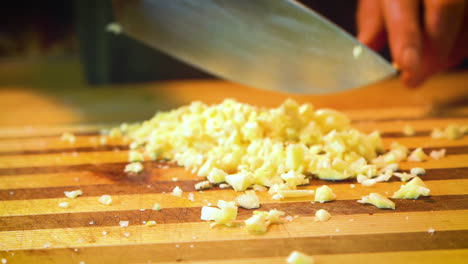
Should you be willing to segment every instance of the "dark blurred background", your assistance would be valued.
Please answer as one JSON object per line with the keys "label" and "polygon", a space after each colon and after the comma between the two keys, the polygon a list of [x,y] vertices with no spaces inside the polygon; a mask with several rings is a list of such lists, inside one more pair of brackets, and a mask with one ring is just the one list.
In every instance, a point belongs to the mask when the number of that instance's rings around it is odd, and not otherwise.
{"label": "dark blurred background", "polygon": [[[107,24],[113,21],[111,6],[111,0],[77,0],[73,1],[53,0],[33,1],[17,0],[15,1],[4,1],[0,10],[0,61],[5,60],[50,60],[64,58],[79,58],[83,67],[87,81],[91,84],[126,83],[173,79],[213,78],[213,77],[176,60],[123,35],[109,34],[105,29]],[[356,1],[334,0],[302,0],[302,2],[325,16],[352,34],[356,34],[355,19]],[[389,59],[388,49],[381,53]]]}

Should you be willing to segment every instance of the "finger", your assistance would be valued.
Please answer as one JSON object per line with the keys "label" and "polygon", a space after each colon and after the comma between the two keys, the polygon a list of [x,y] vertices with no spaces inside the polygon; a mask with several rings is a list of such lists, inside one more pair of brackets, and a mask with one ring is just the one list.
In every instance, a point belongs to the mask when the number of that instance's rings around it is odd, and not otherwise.
{"label": "finger", "polygon": [[424,0],[425,4],[425,13],[424,24],[426,36],[435,53],[434,56],[436,60],[434,63],[440,65],[445,64],[451,50],[457,38],[461,28],[464,17],[464,14],[466,6],[466,0]]}
{"label": "finger", "polygon": [[358,4],[357,15],[358,40],[364,44],[375,50],[379,50],[384,47],[386,42],[386,38],[383,15],[380,4],[380,1],[372,0],[360,0]]}
{"label": "finger", "polygon": [[383,11],[390,44],[390,49],[394,60],[400,68],[403,73],[403,76],[407,76],[404,80],[407,85],[412,86],[417,85],[420,81],[420,72],[422,52],[422,34],[419,19],[420,14],[419,9],[420,5],[420,1],[416,0],[382,0]]}

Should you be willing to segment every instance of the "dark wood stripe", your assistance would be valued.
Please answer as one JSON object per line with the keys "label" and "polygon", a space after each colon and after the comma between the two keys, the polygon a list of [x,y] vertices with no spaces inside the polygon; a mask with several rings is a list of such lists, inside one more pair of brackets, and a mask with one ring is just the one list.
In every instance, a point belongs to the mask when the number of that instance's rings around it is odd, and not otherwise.
{"label": "dark wood stripe", "polygon": [[[53,166],[31,167],[5,168],[0,168],[0,176],[5,175],[12,175],[35,174],[58,173],[81,172],[88,171],[104,175],[113,179],[124,180],[128,177],[123,173],[123,171],[128,162],[114,162],[112,163],[84,164],[75,165]],[[176,167],[173,163],[169,162],[161,161],[155,162],[144,162],[144,171],[139,175],[142,177],[149,176],[153,168],[157,168],[159,166],[163,166]]]}
{"label": "dark wood stripe", "polygon": [[404,135],[403,132],[383,132],[381,133],[381,137],[386,138],[405,137],[423,137],[430,136],[431,132],[432,131],[416,131],[414,135],[410,136]]}
{"label": "dark wood stripe", "polygon": [[75,152],[79,153],[86,152],[92,152],[113,151],[117,151],[128,150],[130,147],[123,145],[102,145],[104,146],[86,147],[81,147],[61,149],[43,149],[33,150],[11,151],[0,151],[0,156],[15,155],[28,155],[49,154],[72,153]]}
{"label": "dark wood stripe", "polygon": [[[432,235],[425,232],[394,233],[356,235],[343,235],[279,238],[239,240],[233,239],[222,241],[199,241],[145,244],[137,245],[121,245],[80,247],[77,253],[68,248],[54,249],[14,250],[16,258],[25,263],[33,262],[40,256],[47,256],[51,259],[55,256],[70,256],[70,259],[93,261],[98,256],[100,263],[114,263],[116,256],[122,257],[123,262],[140,263],[171,261],[182,262],[186,261],[217,260],[238,260],[242,264],[242,259],[251,258],[278,257],[286,257],[295,249],[309,255],[325,255],[409,251],[463,249],[468,247],[468,230],[455,230],[453,231],[437,231]],[[84,256],[93,256],[87,260]],[[14,260],[15,256],[8,259]]]}
{"label": "dark wood stripe", "polygon": [[[12,216],[0,217],[0,231],[17,230],[26,229],[24,230],[61,228],[88,227],[90,220],[94,222],[93,226],[118,226],[120,220],[130,221],[130,225],[141,225],[143,220],[154,220],[160,223],[201,222],[200,217],[201,207],[186,207],[182,208],[166,208],[160,211],[154,211],[150,209],[144,211],[134,210],[99,212],[89,212],[73,213]],[[313,216],[316,210],[323,208],[327,210],[333,215],[372,214],[380,214],[398,212],[411,212],[434,211],[457,210],[464,210],[468,209],[468,195],[447,195],[443,196],[424,197],[417,200],[395,200],[397,210],[382,210],[370,205],[360,205],[354,200],[340,200],[322,204],[317,203],[313,204],[309,202],[297,202],[267,203],[263,204],[259,210],[265,210],[276,209],[285,211],[288,215]],[[239,208],[238,220],[244,220],[251,216],[253,210],[248,210]]]}
{"label": "dark wood stripe", "polygon": [[[29,167],[7,168],[0,168],[0,176],[5,175],[37,174],[52,173],[59,173],[83,171],[103,171],[108,170],[112,172],[121,172],[127,163],[125,162],[117,162],[113,163],[87,164],[72,165],[60,166],[51,166]],[[442,147],[423,148],[428,155],[432,150],[446,149],[448,155],[468,154],[468,146],[451,146],[447,147],[441,146]],[[97,151],[116,150],[114,149],[122,150],[127,149],[126,146],[109,146]],[[79,151],[77,147],[76,149],[60,150],[47,150],[40,154],[49,153],[46,151],[61,153],[61,151],[70,152]],[[91,148],[83,148],[83,151],[95,151],[95,148],[89,147]],[[152,164],[159,163],[157,162],[145,162],[145,164]],[[151,168],[151,166],[147,165],[144,168]],[[2,155],[0,151],[0,156]]]}
{"label": "dark wood stripe", "polygon": [[[84,192],[84,196],[98,196],[106,194],[112,195],[129,194],[159,193],[170,192],[177,186],[181,187],[185,191],[195,191],[194,185],[201,180],[158,181],[157,178],[162,171],[152,168],[146,172],[139,175],[126,175],[123,171],[123,166],[121,171],[93,171],[94,174],[103,177],[108,178],[116,182],[112,184],[81,185],[37,188],[29,188],[7,189],[0,190],[0,200],[23,200],[53,198],[60,198],[64,196],[64,191],[68,191],[72,189],[80,189]],[[463,168],[437,169],[428,169],[426,175],[420,177],[425,181],[442,180],[468,179],[468,167]],[[330,181],[313,179],[310,185],[315,186],[330,184]],[[357,184],[355,179],[337,181],[332,184]],[[398,177],[393,177],[389,182],[399,182]],[[217,186],[205,191],[220,190]]]}

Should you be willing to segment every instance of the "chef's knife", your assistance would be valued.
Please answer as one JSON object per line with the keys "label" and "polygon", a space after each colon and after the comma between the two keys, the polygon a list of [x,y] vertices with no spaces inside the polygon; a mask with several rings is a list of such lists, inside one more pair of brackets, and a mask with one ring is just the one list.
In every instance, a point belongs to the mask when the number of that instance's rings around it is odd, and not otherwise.
{"label": "chef's knife", "polygon": [[360,43],[353,37],[323,17],[294,0],[114,0],[114,12],[123,32],[153,47],[161,50],[179,59],[222,78],[254,87],[296,93],[325,93],[338,92],[376,82],[394,75],[396,71],[387,61]]}

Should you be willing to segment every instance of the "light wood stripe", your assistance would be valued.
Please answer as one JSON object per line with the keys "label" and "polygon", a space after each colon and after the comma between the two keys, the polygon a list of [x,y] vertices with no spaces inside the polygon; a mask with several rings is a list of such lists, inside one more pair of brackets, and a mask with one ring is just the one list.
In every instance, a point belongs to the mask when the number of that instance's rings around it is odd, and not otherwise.
{"label": "light wood stripe", "polygon": [[[409,263],[419,263],[444,264],[448,263],[455,264],[466,264],[466,260],[468,259],[468,249],[461,249],[457,250],[409,251],[388,252],[368,253],[361,253],[326,255],[315,255],[313,256],[317,264],[349,264],[350,262],[364,264],[373,264],[377,263],[382,264]],[[189,261],[193,264],[236,264],[240,263],[247,264],[285,264],[287,255],[279,257],[247,258],[237,259],[223,259],[200,261]],[[161,262],[161,264],[176,264],[181,262]],[[141,264],[148,262],[139,262]]]}
{"label": "light wood stripe", "polygon": [[[115,151],[83,152],[79,153],[68,152],[59,154],[46,154],[24,155],[10,155],[0,156],[0,168],[12,168],[35,167],[75,165],[84,164],[94,164],[110,162],[126,162],[128,159],[128,150],[117,150]],[[425,164],[430,164],[434,166],[443,166],[440,168],[454,167],[454,164],[458,162],[458,167],[461,164],[465,164],[468,159],[468,154],[463,155],[450,155],[440,160],[425,162]],[[416,142],[425,142],[421,139],[417,140],[408,138],[407,142],[399,142],[409,147],[427,147],[438,148],[436,144],[429,145],[429,143],[420,144]],[[468,137],[464,138],[468,141]],[[443,146],[447,146],[445,143]]]}
{"label": "light wood stripe", "polygon": [[[125,195],[113,195],[113,206],[108,206],[102,205],[97,201],[99,196],[88,196],[85,192],[83,196],[76,199],[60,198],[25,200],[14,200],[0,201],[0,208],[4,208],[0,212],[0,216],[30,215],[41,214],[54,214],[68,212],[72,213],[83,212],[134,210],[145,208],[151,208],[156,201],[164,208],[191,207],[203,206],[209,203],[216,204],[218,200],[225,200],[230,201],[240,194],[232,190],[216,190],[218,191],[200,192],[193,192],[195,200],[192,202],[187,199],[188,192],[184,193],[183,197],[175,197],[168,193],[157,193]],[[345,200],[360,199],[362,196],[367,195],[371,192],[377,192],[387,196],[392,196],[393,192],[399,189],[401,184],[400,182],[390,182],[386,183],[380,183],[370,187],[358,186],[351,188],[347,185],[330,183],[329,185],[337,195],[337,200]],[[427,185],[431,190],[433,195],[463,195],[468,194],[468,180],[444,180],[440,181],[428,181]],[[262,203],[267,203],[278,202],[270,198],[272,197],[265,192],[258,193]],[[288,201],[311,201],[313,197],[306,197],[302,198],[292,198],[286,200]],[[69,201],[71,207],[67,209],[59,208],[58,204],[64,201]],[[306,186],[302,189],[314,189],[318,186]]]}
{"label": "light wood stripe", "polygon": [[87,133],[99,131],[101,129],[113,127],[119,124],[83,124],[75,125],[65,124],[63,125],[37,126],[33,126],[11,127],[2,126],[0,130],[0,140],[9,139],[25,139],[31,137],[50,137],[51,135],[55,136],[59,136],[65,132],[78,133]]}
{"label": "light wood stripe", "polygon": [[[464,249],[449,249],[463,246],[463,242],[458,239],[451,241],[449,236],[457,231],[445,231],[439,233],[437,237],[426,238],[424,233],[403,234],[400,238],[408,241],[417,240],[418,244],[411,243],[407,246],[398,242],[398,234],[390,234],[374,235],[370,237],[375,245],[370,245],[364,240],[370,238],[363,236],[351,236],[331,237],[327,239],[317,238],[308,238],[295,240],[287,239],[283,242],[276,239],[267,244],[257,240],[252,243],[243,243],[243,241],[230,241],[217,245],[213,242],[192,244],[188,243],[180,243],[178,249],[172,244],[125,245],[121,246],[93,247],[81,248],[76,252],[66,249],[38,250],[29,250],[10,252],[16,254],[14,260],[20,263],[78,263],[82,260],[86,263],[204,263],[257,263],[250,260],[260,260],[260,263],[270,263],[269,260],[280,259],[282,264],[286,263],[284,258],[293,250],[300,250],[315,257],[318,263],[349,263],[355,260],[359,263],[466,263]],[[442,248],[435,248],[439,243]],[[399,249],[392,252],[393,247]],[[261,247],[267,245],[267,249]]]}
{"label": "light wood stripe", "polygon": [[[389,214],[359,215],[346,215],[332,217],[328,222],[314,222],[314,217],[300,217],[288,223],[270,226],[269,231],[263,235],[257,235],[249,234],[241,225],[234,227],[227,227],[209,228],[210,223],[206,222],[166,224],[162,224],[151,227],[140,225],[131,225],[124,228],[117,226],[105,227],[91,227],[30,230],[26,233],[22,231],[6,231],[0,232],[0,250],[6,250],[43,249],[46,242],[52,248],[77,248],[87,246],[129,245],[155,243],[193,243],[210,241],[242,240],[246,241],[255,239],[265,241],[278,238],[293,238],[338,236],[365,235],[369,237],[374,234],[425,232],[428,239],[437,236],[437,232],[453,230],[465,230],[468,224],[468,210],[458,210],[454,211],[422,212],[411,212]],[[430,228],[436,229],[434,235],[427,233]],[[127,238],[123,236],[126,231],[131,235]],[[102,234],[103,229],[108,232],[106,236]],[[355,219],[351,223],[349,219]]]}
{"label": "light wood stripe", "polygon": [[[142,220],[153,220],[160,224],[195,222],[201,222],[200,217],[201,207],[187,207],[183,208],[165,208],[161,211],[155,211],[148,209],[143,211],[139,210],[107,211],[71,213],[32,215],[14,216],[0,217],[0,231],[27,230],[65,228],[89,227],[92,219],[94,227],[99,227],[117,226],[120,219],[124,219],[130,222],[130,225],[140,225]],[[333,216],[342,215],[369,214],[392,214],[396,211],[390,210],[382,210],[372,206],[361,206],[356,203],[356,200],[340,200],[330,203],[319,204],[321,203],[299,202],[263,203],[259,210],[268,211],[274,209],[280,210],[291,216],[313,216],[316,211],[320,209],[325,209],[330,212]],[[447,196],[440,196],[424,197],[417,200],[397,200],[397,212],[401,213],[406,212],[440,211],[455,210],[468,210],[468,195],[451,195]],[[242,220],[249,218],[252,214],[252,210],[239,208],[237,219]]]}

